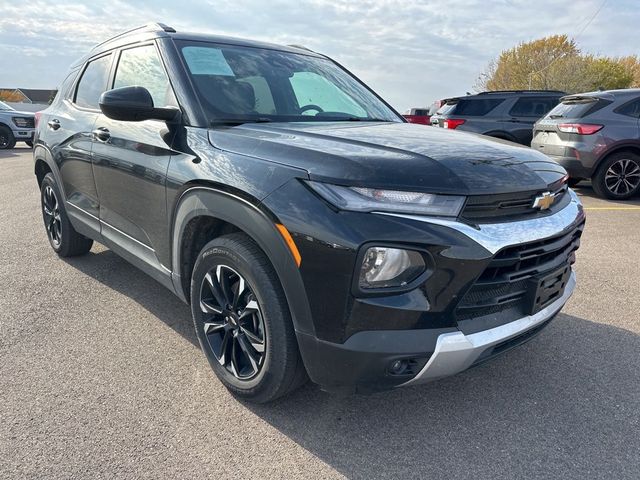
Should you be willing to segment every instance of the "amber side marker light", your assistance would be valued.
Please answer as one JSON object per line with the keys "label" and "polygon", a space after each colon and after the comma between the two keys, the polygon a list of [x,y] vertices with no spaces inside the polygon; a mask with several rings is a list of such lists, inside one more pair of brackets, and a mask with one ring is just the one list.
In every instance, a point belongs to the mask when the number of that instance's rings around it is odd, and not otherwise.
{"label": "amber side marker light", "polygon": [[291,235],[284,225],[280,224],[275,224],[275,225],[287,244],[288,247],[295,261],[297,266],[299,267],[301,263],[301,256],[293,239]]}

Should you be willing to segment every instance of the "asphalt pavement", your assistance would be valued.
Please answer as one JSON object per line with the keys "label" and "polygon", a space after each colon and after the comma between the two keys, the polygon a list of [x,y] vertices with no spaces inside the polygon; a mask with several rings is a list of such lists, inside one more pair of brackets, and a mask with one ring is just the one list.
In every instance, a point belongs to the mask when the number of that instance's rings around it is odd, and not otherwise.
{"label": "asphalt pavement", "polygon": [[577,260],[578,289],[561,315],[533,341],[475,369],[435,383],[368,396],[335,397],[310,384],[272,405],[258,407],[239,402],[213,376],[192,331],[189,309],[163,287],[97,243],[88,255],[63,261],[49,247],[43,228],[30,150],[0,151],[0,479],[125,478],[257,478],[354,478],[494,479],[499,478],[640,479],[640,201],[612,202],[596,199],[588,185],[577,189],[588,211],[587,226]]}

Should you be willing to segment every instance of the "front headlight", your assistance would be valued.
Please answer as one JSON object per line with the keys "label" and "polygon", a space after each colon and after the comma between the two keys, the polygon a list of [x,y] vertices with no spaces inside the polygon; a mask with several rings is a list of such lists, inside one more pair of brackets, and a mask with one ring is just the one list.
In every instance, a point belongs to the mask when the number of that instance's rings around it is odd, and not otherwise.
{"label": "front headlight", "polygon": [[445,195],[359,187],[348,187],[316,182],[307,182],[315,191],[331,204],[343,210],[366,212],[372,212],[376,211],[454,217],[458,216],[465,202],[465,196]]}

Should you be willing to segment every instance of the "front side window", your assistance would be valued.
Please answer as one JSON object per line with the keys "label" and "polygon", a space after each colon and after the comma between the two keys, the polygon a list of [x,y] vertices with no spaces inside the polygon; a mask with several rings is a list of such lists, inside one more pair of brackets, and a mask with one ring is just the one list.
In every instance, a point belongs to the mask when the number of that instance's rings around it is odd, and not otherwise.
{"label": "front side window", "polygon": [[78,84],[75,97],[75,105],[86,108],[99,109],[98,102],[101,95],[107,88],[111,64],[112,55],[110,54],[89,62]]}
{"label": "front side window", "polygon": [[384,121],[398,122],[402,121],[393,111],[356,79],[329,59],[313,54],[300,54],[260,48],[224,45],[202,42],[186,42],[177,42],[188,73],[195,87],[201,104],[212,122],[221,121]]}
{"label": "front side window", "polygon": [[147,89],[150,93],[156,107],[176,106],[177,104],[166,73],[154,45],[146,45],[144,46],[127,49],[121,52],[116,71],[114,84],[114,88],[130,86],[141,86]]}

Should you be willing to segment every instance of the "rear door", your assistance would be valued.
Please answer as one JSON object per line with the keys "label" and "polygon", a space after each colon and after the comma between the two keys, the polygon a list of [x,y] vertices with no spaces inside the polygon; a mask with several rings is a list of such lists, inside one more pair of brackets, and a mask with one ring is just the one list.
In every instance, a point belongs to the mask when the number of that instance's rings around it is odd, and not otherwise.
{"label": "rear door", "polygon": [[508,113],[507,124],[505,128],[516,140],[519,143],[529,146],[532,140],[532,134],[533,126],[537,120],[543,117],[558,104],[559,97],[545,96],[525,96],[519,98],[510,109]]}
{"label": "rear door", "polygon": [[[166,122],[155,120],[136,122],[117,121],[100,114],[96,120],[93,156],[96,186],[100,200],[100,216],[103,236],[137,255],[152,266],[159,267],[158,263],[171,265],[168,256],[169,248],[168,220],[166,204],[166,175],[172,152],[171,147],[176,129],[168,127]],[[155,42],[122,49],[117,60],[113,83],[114,88],[137,85],[144,87],[150,92],[156,107],[178,106]],[[165,258],[158,258],[157,252],[165,253]]]}
{"label": "rear door", "polygon": [[79,77],[64,99],[40,121],[45,123],[43,135],[60,170],[66,202],[73,208],[67,209],[72,217],[79,217],[95,231],[99,232],[99,201],[94,178],[91,159],[92,145],[92,131],[99,113],[98,98],[106,90],[112,65],[113,54],[109,53],[93,59],[86,64]]}

